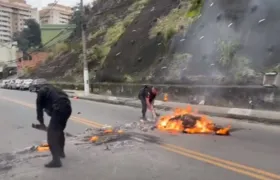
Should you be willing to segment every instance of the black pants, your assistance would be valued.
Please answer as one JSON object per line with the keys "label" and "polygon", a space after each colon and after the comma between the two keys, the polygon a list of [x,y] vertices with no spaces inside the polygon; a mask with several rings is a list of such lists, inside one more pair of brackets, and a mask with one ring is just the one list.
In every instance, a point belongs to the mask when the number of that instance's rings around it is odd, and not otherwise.
{"label": "black pants", "polygon": [[142,118],[146,119],[146,115],[147,107],[146,99],[144,98],[139,98],[141,102],[142,108]]}
{"label": "black pants", "polygon": [[64,129],[66,128],[67,122],[72,112],[70,101],[61,101],[54,105],[55,106],[53,112],[52,111],[50,122],[48,128],[47,135],[47,139],[50,150],[53,157],[53,160],[57,160],[61,157],[59,156],[64,152],[65,140]]}

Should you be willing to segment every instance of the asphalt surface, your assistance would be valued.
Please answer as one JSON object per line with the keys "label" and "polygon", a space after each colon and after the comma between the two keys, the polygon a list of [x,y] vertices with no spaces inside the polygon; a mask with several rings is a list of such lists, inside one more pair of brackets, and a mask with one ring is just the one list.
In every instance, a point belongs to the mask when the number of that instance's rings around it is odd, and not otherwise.
{"label": "asphalt surface", "polygon": [[[171,134],[164,132],[155,131],[146,133],[160,138],[165,142],[161,145],[151,143],[141,144],[135,144],[130,147],[124,147],[116,152],[104,151],[104,147],[76,147],[68,144],[66,152],[68,156],[64,163],[64,167],[59,170],[52,170],[44,169],[43,165],[49,158],[31,160],[26,163],[21,163],[21,165],[2,176],[6,179],[50,179],[58,177],[62,179],[66,178],[76,179],[80,178],[87,179],[131,179],[137,177],[137,179],[189,179],[193,180],[210,179],[226,179],[231,180],[242,179],[258,179],[267,180],[280,179],[280,160],[279,151],[280,147],[279,142],[280,128],[277,126],[272,126],[261,124],[255,124],[244,121],[214,117],[210,117],[215,123],[223,125],[231,124],[235,130],[230,137],[207,135]],[[0,153],[10,152],[33,144],[37,144],[45,140],[45,133],[31,128],[31,123],[36,122],[35,105],[36,94],[28,92],[14,91],[1,89],[0,94],[1,133],[0,140],[1,145]],[[125,106],[121,106],[74,99],[72,101],[73,110],[72,117],[68,124],[66,131],[70,133],[75,134],[82,132],[88,127],[92,126],[99,127],[103,124],[114,125],[118,125],[140,120],[140,109]],[[163,114],[169,112],[159,112]]]}

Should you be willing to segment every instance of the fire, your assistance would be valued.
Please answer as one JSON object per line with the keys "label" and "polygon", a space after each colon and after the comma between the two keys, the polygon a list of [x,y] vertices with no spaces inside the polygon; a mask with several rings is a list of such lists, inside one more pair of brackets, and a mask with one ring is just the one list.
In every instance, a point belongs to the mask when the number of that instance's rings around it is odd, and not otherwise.
{"label": "fire", "polygon": [[40,145],[35,149],[39,152],[44,152],[49,151],[49,145],[47,144],[42,144]]}
{"label": "fire", "polygon": [[98,136],[94,136],[90,138],[90,142],[95,142],[100,138]]}
{"label": "fire", "polygon": [[201,115],[196,114],[198,113],[193,112],[191,107],[189,106],[185,109],[177,108],[172,115],[167,115],[160,117],[157,127],[160,130],[170,131],[177,132],[182,132],[192,134],[208,134],[225,135],[229,135],[230,127],[231,126],[221,128],[217,127],[207,116]]}
{"label": "fire", "polygon": [[89,141],[92,143],[95,143],[101,140],[101,139],[105,139],[101,137],[103,137],[107,135],[107,136],[114,135],[120,135],[124,133],[124,131],[122,130],[117,130],[110,128],[106,129],[102,129],[100,133],[97,134],[99,135],[95,135],[91,137],[90,137]]}

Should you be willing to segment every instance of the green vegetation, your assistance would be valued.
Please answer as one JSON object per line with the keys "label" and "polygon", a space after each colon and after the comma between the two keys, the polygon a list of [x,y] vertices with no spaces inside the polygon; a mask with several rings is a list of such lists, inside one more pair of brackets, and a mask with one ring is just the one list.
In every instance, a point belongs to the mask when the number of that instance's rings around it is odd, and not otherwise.
{"label": "green vegetation", "polygon": [[90,35],[89,36],[89,40],[95,39],[97,37],[105,33],[106,32],[105,27],[101,27],[98,29],[99,30],[94,33]]}
{"label": "green vegetation", "polygon": [[69,50],[69,45],[65,43],[58,43],[56,44],[52,47],[49,48],[49,52],[48,56],[47,61],[50,60],[54,59],[54,57],[55,57],[61,53],[65,52]]}
{"label": "green vegetation", "polygon": [[90,61],[97,61],[103,58],[104,58],[104,56],[108,53],[107,50],[102,48],[98,45],[94,45],[91,49],[91,53],[90,51],[88,54]]}
{"label": "green vegetation", "polygon": [[42,46],[41,41],[41,36],[40,25],[33,19],[29,19],[25,21],[25,25],[28,27],[24,28],[21,32],[18,32],[14,33],[13,38],[13,40],[17,42],[19,50],[23,52],[24,56],[24,61],[26,55],[28,56],[27,52],[31,49],[39,48]]}
{"label": "green vegetation", "polygon": [[241,81],[245,78],[246,78],[250,77],[254,75],[254,71],[250,68],[250,60],[242,56],[237,56],[237,52],[240,47],[241,46],[237,43],[221,41],[219,44],[218,49],[220,53],[220,57],[217,61],[217,65],[220,71],[221,71],[232,79],[237,82]]}
{"label": "green vegetation", "polygon": [[[107,56],[111,49],[111,46],[115,45],[115,44],[119,39],[125,31],[127,26],[137,17],[145,6],[145,4],[150,0],[136,0],[128,9],[127,16],[123,19],[119,20],[114,24],[108,28],[106,30],[104,27],[99,29],[98,31],[93,33],[93,34],[90,39],[96,38],[101,35],[104,34],[103,40],[103,44],[95,45],[91,48],[96,49],[91,51],[90,55],[93,59],[91,60],[100,60],[101,64],[102,65]],[[113,17],[109,16],[107,17],[111,18]]]}
{"label": "green vegetation", "polygon": [[190,5],[190,7],[187,15],[189,16],[187,17],[196,17],[200,15],[201,11],[204,1],[205,0],[191,0]]}
{"label": "green vegetation", "polygon": [[[50,47],[59,42],[63,42],[65,40],[70,36],[73,31],[73,30],[75,27],[75,25],[43,25],[42,24],[41,29],[42,44],[46,46],[44,47]],[[62,32],[63,30],[63,34]]]}
{"label": "green vegetation", "polygon": [[124,81],[130,83],[134,82],[134,78],[131,76],[127,74],[125,74],[124,77]]}
{"label": "green vegetation", "polygon": [[160,18],[155,26],[151,29],[150,34],[150,38],[154,38],[159,32],[163,35],[165,42],[168,42],[178,31],[180,26],[181,27],[185,27],[187,30],[186,26],[188,26],[197,18],[200,13],[203,2],[202,0],[181,0],[180,5],[176,8],[171,11],[167,16]]}

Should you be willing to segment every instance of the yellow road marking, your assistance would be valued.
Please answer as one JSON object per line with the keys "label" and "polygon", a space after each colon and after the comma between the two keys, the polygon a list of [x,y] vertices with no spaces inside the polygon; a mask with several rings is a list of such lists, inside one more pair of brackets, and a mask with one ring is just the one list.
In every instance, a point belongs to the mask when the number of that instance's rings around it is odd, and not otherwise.
{"label": "yellow road marking", "polygon": [[[272,180],[276,179],[280,180],[280,175],[275,174],[259,169],[247,166],[230,161],[225,160],[215,157],[204,154],[184,148],[175,145],[169,144],[161,144],[160,147],[166,150],[188,157],[217,166],[226,169],[245,175],[249,176],[256,179],[263,180]],[[103,125],[99,123],[91,121],[87,119],[74,116],[71,116],[71,120],[93,127],[98,128],[102,127]],[[1,99],[16,103],[27,107],[34,108],[36,107],[32,104],[27,103],[20,101],[4,97],[0,97]]]}
{"label": "yellow road marking", "polygon": [[[84,122],[82,123],[88,125],[90,124],[95,127],[98,128],[102,127],[103,125],[89,120],[82,118],[74,116],[71,116],[70,119],[77,122]],[[35,106],[36,105],[31,104],[16,100],[3,97],[0,98],[11,102],[12,102],[22,105],[26,107],[33,108],[34,110]]]}
{"label": "yellow road marking", "polygon": [[227,166],[221,163],[210,160],[202,157],[187,153],[183,151],[180,151],[176,149],[174,149],[164,145],[158,145],[161,147],[169,151],[174,152],[178,154],[198,160],[204,162],[220,167],[226,169],[242,174],[252,177],[256,179],[263,180],[274,180],[266,177],[256,174],[240,169],[238,169],[234,167]]}
{"label": "yellow road marking", "polygon": [[186,152],[187,153],[192,154],[196,156],[200,156],[204,158],[205,158],[218,162],[239,168],[244,169],[251,171],[255,173],[261,174],[272,178],[279,179],[280,179],[280,175],[275,174],[259,169],[247,166],[229,161],[215,157],[204,154],[194,151],[183,148],[175,145],[169,144],[164,144],[165,147],[172,148],[182,151]]}

